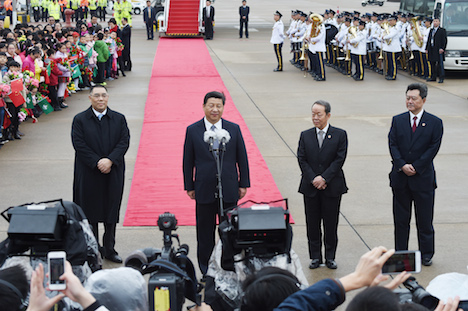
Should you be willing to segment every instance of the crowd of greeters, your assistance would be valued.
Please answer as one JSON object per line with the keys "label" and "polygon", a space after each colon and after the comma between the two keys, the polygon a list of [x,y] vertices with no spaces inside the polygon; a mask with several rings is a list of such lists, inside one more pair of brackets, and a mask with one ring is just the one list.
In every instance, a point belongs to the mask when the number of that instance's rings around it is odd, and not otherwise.
{"label": "crowd of greeters", "polygon": [[18,140],[24,135],[19,129],[21,123],[30,120],[35,124],[43,113],[47,114],[67,108],[66,99],[73,94],[96,84],[104,85],[120,76],[126,77],[125,71],[131,71],[130,48],[131,29],[125,17],[121,19],[122,29],[118,26],[115,18],[111,18],[104,29],[97,21],[97,16],[93,16],[90,21],[84,20],[78,20],[75,27],[65,28],[53,17],[49,17],[48,24],[34,26],[26,24],[18,24],[14,30],[3,29],[3,22],[0,20],[0,70],[1,74],[0,89],[0,149],[7,141]]}

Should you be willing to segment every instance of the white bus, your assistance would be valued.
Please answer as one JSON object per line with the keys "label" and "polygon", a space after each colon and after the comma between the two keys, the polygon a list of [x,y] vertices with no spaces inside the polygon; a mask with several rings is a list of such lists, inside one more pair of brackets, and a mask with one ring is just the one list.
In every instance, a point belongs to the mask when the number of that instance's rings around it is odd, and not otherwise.
{"label": "white bus", "polygon": [[444,63],[445,70],[468,70],[468,0],[401,0],[400,5],[400,11],[413,13],[417,15],[439,17],[441,22],[441,27],[445,28],[447,33],[446,59]]}

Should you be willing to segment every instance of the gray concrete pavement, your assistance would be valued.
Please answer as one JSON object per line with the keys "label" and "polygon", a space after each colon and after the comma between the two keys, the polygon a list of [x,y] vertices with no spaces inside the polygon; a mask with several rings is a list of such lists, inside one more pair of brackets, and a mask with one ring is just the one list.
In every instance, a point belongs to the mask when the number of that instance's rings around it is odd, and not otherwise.
{"label": "gray concrete pavement", "polygon": [[[255,28],[249,39],[238,39],[237,20],[237,1],[218,0],[215,4],[217,15],[214,40],[206,42],[215,64],[238,109],[242,114],[283,196],[289,198],[291,211],[295,219],[293,247],[300,257],[307,277],[311,283],[326,277],[340,277],[352,271],[360,256],[370,247],[381,245],[393,247],[393,227],[390,190],[387,179],[391,164],[387,144],[387,136],[392,116],[405,110],[404,94],[408,83],[421,80],[400,73],[396,81],[386,81],[382,76],[366,71],[364,81],[356,82],[327,67],[327,82],[316,82],[288,64],[288,43],[284,48],[285,72],[274,73],[276,59],[269,41],[271,33],[271,13],[278,9],[285,13],[293,9],[317,11],[340,5],[340,1],[296,1],[293,7],[286,1],[248,1],[252,11],[251,27]],[[310,106],[316,99],[325,99],[332,104],[331,124],[348,130],[349,152],[344,168],[350,192],[343,197],[339,231],[339,243],[337,255],[338,270],[334,271],[323,267],[313,271],[307,269],[308,259],[302,198],[297,192],[300,176],[300,172],[295,155],[300,131],[311,127]],[[442,146],[435,162],[439,187],[436,191],[435,219],[436,249],[433,266],[424,268],[417,278],[424,287],[438,274],[449,272],[466,273],[466,259],[468,251],[463,245],[468,232],[468,211],[465,207],[467,200],[468,142],[465,138],[468,116],[468,91],[464,74],[448,75],[443,85],[431,83],[425,108],[443,119],[445,130]],[[41,117],[38,124],[27,123],[20,126],[26,136],[20,141],[10,142],[0,150],[0,209],[17,204],[59,198],[72,200],[73,152],[70,140],[70,127],[73,116],[89,106],[87,95],[82,92],[69,99],[70,108]],[[144,106],[152,64],[158,41],[148,41],[141,22],[136,16],[132,39],[133,70],[125,77],[109,83],[110,106],[126,115],[131,132],[131,145],[126,157],[127,165],[126,183],[121,215],[123,219],[132,178],[144,113]],[[124,258],[134,249],[162,246],[162,235],[156,227],[123,227],[119,225],[117,232],[117,248]],[[195,262],[196,246],[194,227],[181,227],[177,230],[183,243],[187,243],[191,248],[190,256]],[[357,0],[343,1],[340,10],[363,10]],[[397,3],[386,3],[384,7],[368,7],[367,11],[396,11]],[[413,222],[410,243],[411,248],[417,249],[416,229]],[[6,237],[7,223],[0,220],[0,239]],[[106,262],[105,268],[119,266]]]}

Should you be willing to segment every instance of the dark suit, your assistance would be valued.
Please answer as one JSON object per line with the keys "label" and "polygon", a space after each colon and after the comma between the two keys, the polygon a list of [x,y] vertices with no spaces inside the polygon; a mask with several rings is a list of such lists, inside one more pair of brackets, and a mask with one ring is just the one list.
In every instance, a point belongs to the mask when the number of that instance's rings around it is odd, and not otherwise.
{"label": "dark suit", "polygon": [[144,21],[146,25],[147,37],[147,39],[153,39],[154,37],[153,31],[153,27],[155,23],[156,11],[156,9],[150,6],[151,7],[146,7],[143,11],[143,15]]}
{"label": "dark suit", "polygon": [[430,78],[434,81],[438,75],[440,79],[444,79],[445,74],[443,62],[445,59],[445,52],[441,54],[439,53],[439,49],[443,49],[445,51],[447,43],[447,36],[445,28],[438,27],[438,28],[434,35],[434,28],[431,28],[429,32],[428,40],[426,45],[426,49],[428,53],[428,59],[431,65],[431,74]]}
{"label": "dark suit", "polygon": [[245,35],[247,39],[249,37],[248,28],[248,22],[250,9],[249,6],[246,6],[245,8],[242,6],[239,7],[240,23],[240,28],[239,35],[241,39],[243,35],[243,28],[245,24]]}
{"label": "dark suit", "polygon": [[[219,210],[219,203],[216,195],[217,191],[216,163],[208,144],[204,142],[204,134],[206,130],[203,119],[187,127],[184,148],[183,163],[184,189],[188,191],[195,190],[198,250],[197,252],[199,265],[203,274],[207,273],[208,262],[215,244],[216,216]],[[225,208],[231,208],[237,204],[239,188],[245,188],[250,187],[248,160],[244,141],[238,125],[222,119],[222,128],[228,131],[231,137],[227,144],[222,165],[222,185]]]}
{"label": "dark suit", "polygon": [[131,28],[129,24],[126,24],[121,31],[121,36],[122,44],[124,45],[124,49],[122,51],[122,59],[124,67],[123,70],[127,71],[131,71],[132,66],[131,57]]}
{"label": "dark suit", "polygon": [[[119,214],[125,179],[125,168],[124,155],[128,149],[130,136],[125,117],[121,114],[108,108],[106,114],[99,121],[91,107],[76,115],[73,121],[71,134],[73,146],[75,150],[75,160],[73,190],[73,201],[82,208],[97,235],[97,223],[102,222],[106,225],[106,231],[103,240],[105,255],[110,256],[114,254],[115,234],[115,225],[119,220]],[[110,173],[104,175],[97,167],[97,162],[103,158],[109,158],[113,163]]]}
{"label": "dark suit", "polygon": [[[338,240],[337,235],[337,229],[341,196],[348,191],[342,167],[346,159],[347,151],[347,133],[343,130],[330,125],[320,149],[315,127],[301,133],[297,154],[300,168],[302,172],[302,176],[299,190],[304,196],[305,209],[310,259],[322,259],[322,237],[321,224],[323,219],[325,252],[325,258],[331,260],[335,259],[336,249]],[[325,179],[327,186],[324,190],[319,190],[313,186],[312,182],[315,177],[320,175]]]}
{"label": "dark suit", "polygon": [[214,20],[215,10],[213,6],[210,6],[210,13],[209,17],[207,17],[206,12],[206,7],[203,8],[203,19],[205,30],[205,38],[208,39],[212,39],[213,37],[213,24]]}
{"label": "dark suit", "polygon": [[[389,176],[393,194],[393,209],[395,232],[395,250],[407,250],[410,229],[411,209],[412,202],[414,202],[419,246],[423,258],[432,258],[434,251],[434,230],[432,225],[434,208],[434,191],[437,186],[433,160],[439,150],[443,133],[443,127],[442,120],[431,114],[424,112],[414,133],[412,131],[409,111],[393,117],[392,124],[389,134],[389,146],[393,166]],[[412,164],[417,173],[412,176],[408,176],[400,169],[406,164]]]}

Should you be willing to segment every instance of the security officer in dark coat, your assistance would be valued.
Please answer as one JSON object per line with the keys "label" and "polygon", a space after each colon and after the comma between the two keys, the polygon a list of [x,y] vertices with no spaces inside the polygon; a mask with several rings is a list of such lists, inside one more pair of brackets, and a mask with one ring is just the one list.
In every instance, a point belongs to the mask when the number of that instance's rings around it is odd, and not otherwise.
{"label": "security officer in dark coat", "polygon": [[103,238],[103,247],[100,252],[104,257],[114,262],[120,263],[123,261],[114,249],[116,224],[119,220],[119,213],[123,192],[125,167],[124,156],[128,149],[130,136],[125,117],[121,114],[112,110],[107,107],[108,99],[107,89],[103,86],[97,85],[91,88],[89,96],[92,106],[86,110],[76,115],[73,121],[71,134],[73,146],[75,150],[75,161],[73,191],[73,201],[82,208],[93,228],[94,233],[98,242],[98,222],[104,223],[105,231]]}
{"label": "security officer in dark coat", "polygon": [[240,28],[239,35],[241,39],[243,36],[243,30],[245,24],[245,34],[246,38],[249,38],[248,25],[249,14],[250,10],[249,6],[246,5],[246,0],[242,1],[242,6],[239,7],[240,23]]}
{"label": "security officer in dark coat", "polygon": [[429,34],[427,43],[426,48],[428,55],[428,59],[430,63],[431,67],[431,75],[426,81],[436,81],[437,74],[439,77],[439,83],[443,83],[445,75],[444,66],[445,55],[445,51],[447,43],[447,37],[446,30],[440,26],[440,21],[438,17],[433,20],[433,27],[429,30]]}
{"label": "security officer in dark coat", "polygon": [[129,24],[128,23],[128,19],[124,17],[122,20],[123,27],[121,31],[121,37],[122,43],[124,46],[122,53],[123,66],[124,66],[123,70],[127,71],[131,71],[132,66],[131,57],[131,28]]}

